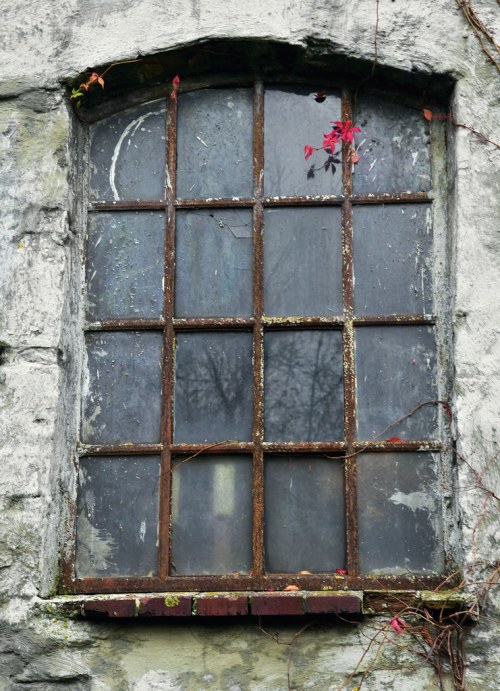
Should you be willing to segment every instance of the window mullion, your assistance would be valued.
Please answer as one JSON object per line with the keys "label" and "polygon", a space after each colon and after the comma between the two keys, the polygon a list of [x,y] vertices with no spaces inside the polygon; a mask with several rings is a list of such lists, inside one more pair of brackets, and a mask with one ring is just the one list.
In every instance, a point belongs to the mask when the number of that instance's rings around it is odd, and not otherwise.
{"label": "window mullion", "polygon": [[166,158],[167,162],[166,179],[166,196],[167,206],[165,224],[166,228],[164,274],[164,315],[165,321],[162,363],[162,419],[161,436],[163,447],[161,459],[159,503],[159,532],[158,569],[159,577],[163,579],[169,575],[170,563],[170,519],[172,454],[171,450],[173,423],[173,398],[175,335],[173,323],[174,311],[175,265],[175,214],[176,174],[176,132],[177,100],[171,97],[167,104]]}
{"label": "window mullion", "polygon": [[254,315],[253,338],[253,365],[254,371],[253,392],[254,396],[253,407],[253,441],[254,445],[253,460],[253,532],[252,538],[253,552],[253,575],[258,576],[264,573],[264,502],[263,433],[263,327],[262,321],[263,309],[263,186],[264,164],[264,91],[262,82],[257,82],[254,89],[253,124],[253,168],[254,190],[253,233],[253,299]]}
{"label": "window mullion", "polygon": [[[343,332],[344,403],[344,430],[346,445],[345,472],[346,539],[346,566],[350,576],[358,576],[358,542],[357,517],[356,461],[353,444],[355,437],[355,407],[356,403],[355,380],[353,285],[352,240],[352,181],[351,144],[347,141],[342,142],[342,176],[345,199],[342,205],[343,280],[344,323]],[[342,93],[342,122],[352,121],[351,93],[345,89]]]}

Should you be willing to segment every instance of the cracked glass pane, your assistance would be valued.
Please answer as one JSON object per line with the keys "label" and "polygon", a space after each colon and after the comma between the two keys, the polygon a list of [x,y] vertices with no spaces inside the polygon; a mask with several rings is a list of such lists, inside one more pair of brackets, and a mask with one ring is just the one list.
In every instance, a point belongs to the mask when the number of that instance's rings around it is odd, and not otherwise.
{"label": "cracked glass pane", "polygon": [[252,211],[248,209],[215,209],[195,211],[178,211],[176,217],[176,273],[175,312],[177,317],[250,317],[253,311],[252,294]]}

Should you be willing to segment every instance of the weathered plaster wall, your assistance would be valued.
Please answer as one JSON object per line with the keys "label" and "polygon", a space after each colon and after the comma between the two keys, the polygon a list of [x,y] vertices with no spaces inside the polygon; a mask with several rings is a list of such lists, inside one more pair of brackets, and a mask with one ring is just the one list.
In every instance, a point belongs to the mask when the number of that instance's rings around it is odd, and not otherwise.
{"label": "weathered plaster wall", "polygon": [[[204,38],[241,38],[272,39],[300,46],[312,38],[328,42],[332,50],[347,56],[373,59],[376,0],[190,0],[119,0],[41,0],[37,3],[24,1],[3,5],[0,51],[0,689],[52,689],[63,685],[75,689],[253,689],[286,689],[289,647],[277,645],[248,622],[135,625],[117,623],[99,624],[55,618],[39,607],[39,599],[53,592],[57,583],[62,494],[73,491],[72,452],[76,426],[75,384],[78,380],[78,344],[81,228],[73,195],[78,168],[73,123],[61,84],[88,67],[165,50]],[[449,208],[453,298],[456,432],[459,451],[478,472],[498,449],[500,409],[498,278],[500,267],[500,151],[463,129],[449,130]],[[457,120],[473,125],[492,139],[500,140],[500,79],[453,0],[379,0],[378,63],[412,71],[447,73],[457,81],[452,104]],[[294,689],[337,689],[354,669],[378,620],[355,627],[323,622],[310,628],[294,643],[292,674]],[[463,558],[469,573],[481,579],[498,555],[498,516],[491,511],[476,529],[487,494],[471,487],[472,475],[465,461],[458,461],[458,504],[463,526]],[[432,670],[404,650],[387,646],[364,685],[365,689],[437,689]],[[498,635],[491,619],[484,619],[468,636],[468,689],[496,689],[499,668]],[[477,0],[473,5],[490,29],[500,36],[500,14],[496,0]],[[301,622],[269,624],[285,641],[301,628]],[[498,464],[492,463],[483,478],[500,495]]]}

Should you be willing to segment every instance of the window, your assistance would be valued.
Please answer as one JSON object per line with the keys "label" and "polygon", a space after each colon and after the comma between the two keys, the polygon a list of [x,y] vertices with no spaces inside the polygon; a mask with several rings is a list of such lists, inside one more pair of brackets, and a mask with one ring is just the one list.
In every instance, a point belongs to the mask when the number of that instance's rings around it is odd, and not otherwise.
{"label": "window", "polygon": [[356,98],[359,162],[352,166],[347,142],[338,169],[308,171],[303,145],[320,141],[331,120],[352,120],[354,94],[332,89],[321,104],[310,95],[316,89],[257,83],[239,88],[200,89],[125,110],[90,126],[90,200],[86,249],[86,350],[74,567],[70,587],[79,592],[181,590],[256,590],[296,584],[306,589],[437,584],[444,570],[441,499],[438,491],[443,451],[443,409],[434,402],[446,391],[439,313],[436,224],[441,208],[432,189],[432,146],[428,124],[419,111],[381,96]]}

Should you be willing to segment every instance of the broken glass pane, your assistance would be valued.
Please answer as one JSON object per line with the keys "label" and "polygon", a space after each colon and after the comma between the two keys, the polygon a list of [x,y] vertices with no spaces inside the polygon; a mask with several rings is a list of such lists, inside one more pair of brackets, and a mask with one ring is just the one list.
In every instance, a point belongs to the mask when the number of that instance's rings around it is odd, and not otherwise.
{"label": "broken glass pane", "polygon": [[[378,435],[391,423],[408,413],[417,405],[437,398],[436,373],[436,346],[433,327],[408,325],[404,326],[369,326],[356,328],[356,366],[357,422],[358,438],[368,440]],[[426,405],[379,437],[385,439],[394,436],[404,439],[422,439],[435,437],[437,433],[437,410],[435,405]]]}
{"label": "broken glass pane", "polygon": [[356,135],[356,152],[361,158],[353,167],[353,185],[355,194],[408,192],[427,191],[431,188],[431,170],[429,124],[423,116],[422,111],[404,105],[367,96],[361,96],[358,101],[358,112],[355,124],[361,128],[361,133]]}
{"label": "broken glass pane", "polygon": [[297,573],[304,570],[314,573],[326,573],[345,566],[344,469],[342,463],[309,455],[303,456],[290,455],[285,458],[265,456],[265,563],[267,572],[282,573]]}
{"label": "broken glass pane", "polygon": [[431,314],[433,310],[432,269],[433,260],[432,249],[432,216],[431,205],[398,205],[391,206],[354,206],[353,211],[353,250],[355,311],[357,315],[394,314]]}
{"label": "broken glass pane", "polygon": [[441,528],[441,504],[438,490],[437,457],[429,453],[362,453],[357,458],[357,469],[360,570],[362,574],[373,574],[408,575],[412,573],[442,573],[444,568]]}
{"label": "broken glass pane", "polygon": [[165,199],[165,176],[166,154],[165,138],[166,126],[165,102],[161,100],[129,109],[107,118],[95,124],[91,129],[91,160],[90,193],[92,199],[109,200],[144,199]]}
{"label": "broken glass pane", "polygon": [[[264,187],[266,196],[279,196],[340,194],[342,185],[341,158],[341,147],[338,145],[334,157],[336,162],[325,171],[324,165],[329,155],[321,150],[306,161],[304,157],[304,145],[321,147],[324,134],[332,130],[332,121],[341,120],[341,102],[339,92],[331,91],[323,103],[316,102],[310,90],[299,87],[281,87],[279,88],[266,88],[264,116],[265,157]],[[311,167],[320,169],[308,175]]]}
{"label": "broken glass pane", "polygon": [[253,192],[253,146],[252,142],[253,102],[252,90],[247,89],[206,89],[182,94],[178,98],[177,173],[177,196],[185,198],[251,196]]}
{"label": "broken glass pane", "polygon": [[266,209],[264,233],[264,312],[270,316],[332,316],[342,313],[342,258],[341,213],[339,208],[316,208]]}
{"label": "broken glass pane", "polygon": [[249,573],[252,562],[252,458],[248,456],[230,455],[201,455],[184,463],[182,457],[174,462],[172,474],[172,552],[171,563],[172,575],[222,574]]}
{"label": "broken glass pane", "polygon": [[322,441],[343,439],[343,388],[342,335],[340,331],[318,330],[286,330],[266,333],[264,339],[264,424],[266,441]]}
{"label": "broken glass pane", "polygon": [[88,318],[92,321],[111,319],[149,318],[160,317],[163,311],[163,292],[162,288],[164,256],[164,214],[156,212],[131,212],[109,213],[89,214],[87,253],[87,303]]}
{"label": "broken glass pane", "polygon": [[176,287],[175,312],[177,317],[246,317],[252,315],[252,213],[250,209],[218,209],[213,211],[206,210],[178,212],[176,218]]}
{"label": "broken glass pane", "polygon": [[82,441],[91,444],[115,444],[127,442],[140,443],[155,443],[160,441],[162,337],[161,332],[94,332],[86,334],[87,354],[86,394],[84,400],[84,409],[82,429]]}
{"label": "broken glass pane", "polygon": [[252,333],[205,332],[201,333],[181,333],[177,335],[175,362],[174,419],[174,442],[210,443],[228,440],[249,441],[252,437],[253,374],[252,369]]}
{"label": "broken glass pane", "polygon": [[157,456],[140,457],[134,456],[117,457],[84,457],[80,459],[76,539],[76,577],[155,576],[157,569],[158,487],[160,460]]}

